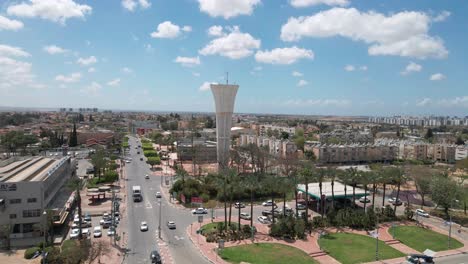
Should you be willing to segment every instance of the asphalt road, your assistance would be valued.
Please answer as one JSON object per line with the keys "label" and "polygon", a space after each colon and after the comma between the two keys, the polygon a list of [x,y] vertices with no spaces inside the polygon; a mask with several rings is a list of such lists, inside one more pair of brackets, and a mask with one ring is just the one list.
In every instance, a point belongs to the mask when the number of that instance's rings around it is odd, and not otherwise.
{"label": "asphalt road", "polygon": [[[145,179],[146,174],[152,175],[149,166],[143,161],[139,161],[143,154],[137,154],[137,150],[142,153],[141,149],[135,149],[135,146],[140,145],[135,138],[130,137],[129,143],[131,147],[129,156],[133,159],[130,163],[126,163],[125,167],[127,180],[128,228],[127,232],[128,236],[128,244],[129,252],[126,258],[126,263],[132,264],[145,263],[149,263],[149,256],[151,251],[155,249],[159,251],[159,246],[166,243],[169,247],[174,263],[187,263],[202,264],[209,263],[198,251],[187,237],[186,232],[187,227],[197,220],[188,210],[177,209],[169,205],[168,201],[163,197],[161,207],[161,218],[162,240],[158,240],[159,208],[159,203],[155,196],[156,191],[160,191],[161,177],[151,175],[150,179]],[[143,202],[134,202],[131,196],[132,192],[132,186],[141,185],[143,196]],[[143,221],[148,222],[149,230],[146,232],[140,232],[140,223]],[[175,221],[177,228],[173,230],[168,229],[166,225],[167,221]]]}
{"label": "asphalt road", "polygon": [[468,262],[468,255],[462,254],[458,254],[460,255],[456,255],[439,258],[435,258],[434,261],[434,262],[440,264],[467,264]]}

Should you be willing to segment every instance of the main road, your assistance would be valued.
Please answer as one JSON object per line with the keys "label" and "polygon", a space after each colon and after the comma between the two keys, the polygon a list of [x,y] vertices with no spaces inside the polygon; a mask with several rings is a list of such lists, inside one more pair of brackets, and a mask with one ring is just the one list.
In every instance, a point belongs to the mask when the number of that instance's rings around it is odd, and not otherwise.
{"label": "main road", "polygon": [[[134,137],[129,137],[130,153],[127,155],[133,160],[129,163],[126,163],[125,168],[127,183],[127,201],[128,222],[127,226],[128,242],[127,247],[129,250],[125,259],[125,263],[131,264],[146,263],[150,263],[149,257],[151,251],[156,250],[160,251],[162,247],[168,247],[170,252],[171,257],[174,263],[184,263],[205,264],[209,263],[194,246],[187,236],[186,230],[192,223],[197,221],[196,217],[191,214],[189,210],[179,209],[171,206],[164,196],[160,199],[155,197],[156,192],[161,191],[161,182],[162,178],[158,176],[153,176],[149,167],[146,163],[141,148],[135,148],[142,143]],[[141,185],[143,196],[142,202],[133,202],[132,195],[132,186]],[[140,225],[142,221],[146,221],[150,229],[146,232],[140,232]],[[158,239],[159,212],[161,206],[161,235],[162,239]],[[166,225],[167,221],[174,221],[177,227],[173,230],[168,229]],[[164,259],[163,263],[170,263],[170,257],[163,255]],[[145,179],[146,174],[150,175],[150,179]],[[158,200],[162,201],[160,205]],[[143,161],[139,160],[143,157]]]}

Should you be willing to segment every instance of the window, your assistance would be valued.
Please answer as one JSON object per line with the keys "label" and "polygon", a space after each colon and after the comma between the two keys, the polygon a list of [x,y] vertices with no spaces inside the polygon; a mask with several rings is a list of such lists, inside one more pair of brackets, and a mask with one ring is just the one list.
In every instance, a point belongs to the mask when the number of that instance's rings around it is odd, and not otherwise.
{"label": "window", "polygon": [[17,218],[16,214],[10,214],[9,217],[11,219],[16,219]]}
{"label": "window", "polygon": [[23,216],[24,218],[35,217],[39,217],[41,214],[41,210],[39,209],[34,209],[32,210],[23,210]]}
{"label": "window", "polygon": [[29,203],[36,203],[37,202],[37,198],[28,198],[27,201]]}
{"label": "window", "polygon": [[21,203],[21,199],[10,199],[10,204],[17,204]]}

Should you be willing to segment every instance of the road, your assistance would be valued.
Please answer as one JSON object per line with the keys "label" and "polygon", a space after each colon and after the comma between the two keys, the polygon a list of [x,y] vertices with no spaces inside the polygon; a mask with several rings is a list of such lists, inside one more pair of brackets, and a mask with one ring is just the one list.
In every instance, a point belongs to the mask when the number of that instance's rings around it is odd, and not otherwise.
{"label": "road", "polygon": [[468,256],[463,254],[458,254],[460,255],[446,256],[448,257],[435,258],[434,261],[435,263],[446,264],[468,264]]}
{"label": "road", "polygon": [[[162,240],[158,240],[159,208],[159,203],[155,196],[156,191],[160,191],[161,177],[152,175],[149,167],[144,161],[140,161],[142,154],[136,153],[143,150],[134,147],[140,145],[133,136],[129,138],[131,162],[125,164],[125,169],[127,181],[128,227],[128,244],[129,252],[126,258],[126,263],[132,264],[145,263],[149,263],[149,255],[152,250],[160,250],[160,246],[168,245],[174,263],[187,263],[202,264],[209,263],[198,251],[187,237],[186,230],[190,225],[197,220],[196,217],[192,216],[189,210],[178,209],[169,205],[169,203],[163,196],[162,200],[161,209],[162,213],[161,218]],[[142,187],[143,201],[138,203],[134,203],[131,196],[133,186],[138,185]],[[148,221],[149,231],[145,232],[141,232],[139,228],[142,221]],[[177,226],[175,230],[168,229],[166,225],[167,221],[175,221]],[[145,179],[146,174],[150,174],[150,179]],[[170,263],[167,260],[163,263]]]}

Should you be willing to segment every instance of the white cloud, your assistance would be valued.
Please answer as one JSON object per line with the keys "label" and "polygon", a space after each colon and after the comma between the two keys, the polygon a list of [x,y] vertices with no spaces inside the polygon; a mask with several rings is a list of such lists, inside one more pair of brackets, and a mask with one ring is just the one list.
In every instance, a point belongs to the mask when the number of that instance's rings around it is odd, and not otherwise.
{"label": "white cloud", "polygon": [[468,96],[464,96],[460,97],[456,97],[452,99],[442,99],[438,101],[438,104],[445,107],[463,107],[468,108]]}
{"label": "white cloud", "polygon": [[255,66],[253,70],[256,71],[261,71],[263,68],[260,66],[256,66],[256,68]]}
{"label": "white cloud", "polygon": [[190,26],[183,26],[181,30],[185,32],[191,32],[192,31],[192,27]]}
{"label": "white cloud", "polygon": [[153,38],[168,38],[170,39],[178,37],[181,33],[181,31],[188,32],[192,31],[190,26],[185,26],[181,28],[180,26],[174,24],[170,21],[164,21],[157,26],[157,30],[156,31],[151,33],[150,36]]}
{"label": "white cloud", "polygon": [[448,11],[445,10],[440,13],[440,14],[433,18],[433,21],[436,22],[442,22],[446,20],[446,19],[452,14]]}
{"label": "white cloud", "polygon": [[121,69],[122,72],[128,74],[133,73],[133,70],[127,67],[125,67]]}
{"label": "white cloud", "polygon": [[213,82],[204,82],[199,88],[200,91],[206,91],[210,90],[210,84],[217,84]]}
{"label": "white cloud", "polygon": [[152,45],[147,43],[148,44],[144,44],[143,46],[146,52],[151,53],[155,52],[154,51],[154,47],[153,49]]}
{"label": "white cloud", "polygon": [[308,85],[308,82],[306,80],[302,80],[301,78],[297,84],[298,87],[302,87]]}
{"label": "white cloud", "polygon": [[351,101],[343,99],[310,99],[306,100],[302,99],[292,99],[285,101],[283,104],[287,106],[302,107],[315,107],[313,106],[320,107],[328,106],[341,107],[347,107],[351,105]]}
{"label": "white cloud", "polygon": [[440,81],[446,79],[446,76],[440,73],[438,73],[431,75],[430,78],[431,81]]}
{"label": "white cloud", "polygon": [[18,31],[16,30],[22,29],[24,25],[23,24],[21,21],[15,20],[10,19],[1,15],[0,16],[0,31],[5,30]]}
{"label": "white cloud", "polygon": [[200,73],[196,72],[192,72],[192,75],[195,77],[200,77]]}
{"label": "white cloud", "polygon": [[93,67],[90,67],[88,70],[88,73],[93,73],[97,70]]}
{"label": "white cloud", "polygon": [[261,42],[260,40],[256,39],[247,33],[242,33],[237,26],[230,29],[232,31],[228,34],[220,37],[213,40],[207,45],[202,49],[198,52],[203,55],[213,55],[217,54],[233,59],[238,59],[242,58],[247,57],[253,54],[253,49],[257,49],[260,48]]}
{"label": "white cloud", "polygon": [[213,25],[215,26],[211,26],[207,31],[207,32],[209,36],[213,36],[217,37],[222,36],[226,33],[223,32],[223,27],[218,25]]}
{"label": "white cloud", "polygon": [[362,71],[367,71],[368,69],[368,67],[364,65],[365,66],[361,66],[358,68]]}
{"label": "white cloud", "polygon": [[410,74],[414,72],[420,72],[422,70],[422,66],[419,64],[412,62],[411,61],[401,73],[402,75],[406,75]]}
{"label": "white cloud", "polygon": [[97,63],[98,60],[97,59],[95,56],[91,56],[87,58],[82,58],[80,57],[77,61],[77,63],[83,66],[87,66]]}
{"label": "white cloud", "polygon": [[67,83],[71,83],[78,82],[81,78],[82,77],[81,73],[77,72],[73,73],[69,74],[71,75],[57,75],[55,78],[56,81]]}
{"label": "white cloud", "polygon": [[113,87],[121,85],[120,84],[120,80],[121,82],[120,78],[115,78],[117,79],[114,79],[108,82],[107,83],[108,86],[113,86]]}
{"label": "white cloud", "polygon": [[227,19],[241,15],[251,15],[255,6],[260,4],[262,0],[198,0],[199,4],[200,11],[208,14],[213,17],[223,17]]}
{"label": "white cloud", "polygon": [[373,11],[365,12],[361,12],[354,8],[334,8],[320,12],[311,16],[293,17],[289,18],[287,23],[282,26],[281,33],[281,39],[290,42],[299,40],[305,37],[313,37],[322,38],[338,36],[352,39],[354,41],[362,41],[370,45],[368,52],[371,55],[393,55],[418,58],[422,59],[427,58],[444,58],[448,56],[448,52],[445,47],[443,41],[437,37],[433,37],[428,35],[431,19],[428,15],[422,12],[412,12],[406,11],[386,16],[386,15]]}
{"label": "white cloud", "polygon": [[347,65],[344,67],[345,71],[346,71],[350,72],[355,70],[355,67],[352,65]]}
{"label": "white cloud", "polygon": [[122,0],[121,3],[124,8],[131,12],[135,11],[138,5],[141,9],[146,9],[150,7],[151,5],[151,3],[147,0]]}
{"label": "white cloud", "polygon": [[41,88],[42,85],[35,83],[35,76],[32,72],[32,64],[27,62],[20,61],[10,58],[2,56],[0,51],[0,90],[6,90],[6,91],[14,89],[23,89],[27,87],[34,88]]}
{"label": "white cloud", "polygon": [[432,103],[432,100],[429,98],[424,98],[422,99],[418,101],[417,100],[416,106],[417,106],[421,107],[426,106]]}
{"label": "white cloud", "polygon": [[346,6],[350,4],[349,0],[290,0],[290,4],[294,7],[298,8],[312,6],[324,4],[324,5],[335,6]]}
{"label": "white cloud", "polygon": [[200,65],[200,59],[197,55],[197,57],[183,57],[179,56],[173,61],[180,64],[185,67],[192,67],[198,65]]}
{"label": "white cloud", "polygon": [[58,54],[62,54],[68,52],[68,50],[62,48],[55,45],[48,45],[50,46],[46,46],[42,49],[46,52],[52,55]]}
{"label": "white cloud", "polygon": [[297,71],[293,71],[292,74],[292,76],[297,77],[302,77],[303,75],[303,73]]}
{"label": "white cloud", "polygon": [[5,56],[12,57],[10,56],[19,57],[30,57],[31,55],[23,50],[22,48],[13,46],[5,45],[0,44],[0,57]]}
{"label": "white cloud", "polygon": [[23,2],[20,4],[12,5],[7,8],[7,14],[12,15],[30,18],[37,17],[55,22],[58,22],[65,25],[67,19],[74,18],[83,18],[92,12],[92,8],[87,5],[83,5],[76,3],[72,0],[29,0],[29,2]]}
{"label": "white cloud", "polygon": [[296,62],[300,59],[304,59],[305,58],[309,59],[313,59],[314,55],[313,51],[296,47],[294,46],[290,48],[277,48],[270,51],[259,51],[255,54],[255,58],[257,62],[267,63],[272,64],[292,64]]}
{"label": "white cloud", "polygon": [[102,87],[99,83],[95,82],[92,82],[91,84],[81,89],[80,88],[80,92],[86,95],[91,96],[95,96],[99,95],[99,93]]}

